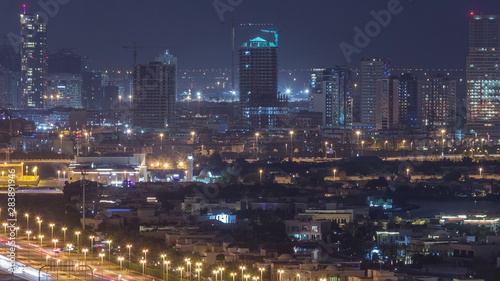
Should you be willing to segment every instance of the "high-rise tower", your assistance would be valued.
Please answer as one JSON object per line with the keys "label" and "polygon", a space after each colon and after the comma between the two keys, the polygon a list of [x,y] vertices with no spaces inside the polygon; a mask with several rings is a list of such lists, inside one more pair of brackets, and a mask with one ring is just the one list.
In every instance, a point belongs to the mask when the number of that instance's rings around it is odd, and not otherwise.
{"label": "high-rise tower", "polygon": [[337,67],[335,68],[323,68],[313,69],[311,76],[310,85],[311,111],[323,113],[323,120],[322,125],[327,126],[341,128],[352,127],[352,99],[351,95],[352,87],[352,77],[350,68]]}
{"label": "high-rise tower", "polygon": [[382,79],[389,78],[390,74],[390,62],[388,59],[376,58],[371,58],[369,59],[361,59],[361,64],[361,123],[368,128],[374,128],[376,125],[376,84],[378,79]]}
{"label": "high-rise tower", "polygon": [[469,25],[469,53],[467,59],[467,116],[466,133],[476,133],[500,136],[500,15],[475,15],[471,12],[471,17]]}
{"label": "high-rise tower", "polygon": [[271,128],[281,126],[279,116],[287,113],[286,102],[286,98],[278,92],[278,47],[276,43],[270,42],[262,38],[258,37],[243,44],[239,51],[240,65],[239,64],[240,82],[240,99],[242,114],[242,120],[253,129],[258,128]]}
{"label": "high-rise tower", "polygon": [[431,130],[438,130],[446,127],[453,129],[456,117],[456,80],[451,80],[439,74],[423,80],[419,81],[419,95],[420,119],[422,123],[422,127]]}
{"label": "high-rise tower", "polygon": [[175,118],[176,77],[176,71],[177,59],[166,51],[163,55],[146,65],[134,65],[134,93],[132,113],[133,115],[133,125],[137,127],[148,128],[162,128],[174,126]]}
{"label": "high-rise tower", "polygon": [[42,17],[38,15],[28,14],[20,14],[22,44],[21,42],[21,107],[28,108],[39,109],[43,108],[43,97],[47,92],[48,66],[47,62],[48,58],[47,53],[47,25]]}

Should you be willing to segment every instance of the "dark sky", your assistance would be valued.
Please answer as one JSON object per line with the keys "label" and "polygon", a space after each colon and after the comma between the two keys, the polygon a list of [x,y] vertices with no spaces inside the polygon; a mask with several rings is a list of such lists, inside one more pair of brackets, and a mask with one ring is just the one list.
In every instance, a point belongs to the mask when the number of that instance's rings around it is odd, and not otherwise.
{"label": "dark sky", "polygon": [[[61,48],[75,48],[78,53],[91,56],[96,68],[103,69],[129,68],[132,62],[131,51],[121,47],[137,41],[139,45],[151,47],[170,47],[171,52],[178,56],[180,68],[192,69],[229,67],[231,45],[230,26],[222,24],[211,0],[58,0],[69,4],[60,5],[60,10],[49,21],[49,48],[53,50]],[[380,11],[387,8],[388,3],[396,0],[216,0],[222,3],[241,3],[223,15],[226,23],[274,23],[280,31],[280,68],[307,68],[347,63],[338,45],[342,42],[353,44],[354,32],[353,28],[357,26],[363,29],[367,23],[373,20],[370,10]],[[375,56],[391,58],[395,67],[421,68],[463,68],[467,51],[467,26],[470,10],[486,14],[500,13],[499,0],[401,0],[402,13],[392,16],[390,23],[358,54],[352,56],[354,66],[358,66],[359,58]],[[0,15],[0,33],[19,32],[19,16],[22,0],[1,0]],[[237,27],[237,46],[250,37],[259,35],[258,29],[246,27]],[[152,48],[139,51],[139,62],[147,62],[160,52],[161,48]],[[26,0],[29,13],[44,11],[36,0]]]}

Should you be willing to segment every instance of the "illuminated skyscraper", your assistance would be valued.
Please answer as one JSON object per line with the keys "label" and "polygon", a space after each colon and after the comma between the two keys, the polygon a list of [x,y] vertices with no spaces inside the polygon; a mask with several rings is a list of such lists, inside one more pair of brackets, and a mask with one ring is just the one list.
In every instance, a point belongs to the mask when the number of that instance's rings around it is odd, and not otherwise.
{"label": "illuminated skyscraper", "polygon": [[173,127],[175,114],[176,80],[176,72],[177,58],[166,52],[155,61],[145,65],[134,65],[134,92],[132,112],[133,118],[133,125],[137,127],[148,128],[158,128]]}
{"label": "illuminated skyscraper", "polygon": [[28,14],[20,14],[21,26],[21,35],[22,39],[21,48],[21,106],[25,108],[43,109],[43,96],[47,94],[47,80],[48,76],[47,51],[47,26],[43,18],[38,15]]}
{"label": "illuminated skyscraper", "polygon": [[476,133],[500,136],[500,15],[475,15],[471,12],[471,17],[469,25],[469,54],[467,58],[467,116],[466,133]]}
{"label": "illuminated skyscraper", "polygon": [[411,73],[406,73],[398,77],[399,85],[399,121],[403,128],[417,128],[420,126],[420,122],[418,118],[418,80]]}
{"label": "illuminated skyscraper", "polygon": [[281,126],[280,116],[287,113],[286,102],[286,98],[278,92],[278,47],[276,43],[270,42],[262,38],[258,37],[243,44],[239,51],[240,65],[239,69],[240,79],[240,99],[242,114],[242,120],[252,128],[272,128]]}
{"label": "illuminated skyscraper", "polygon": [[361,59],[361,107],[360,105],[361,113],[361,123],[368,128],[375,128],[376,124],[376,83],[378,79],[388,78],[390,75],[390,61],[386,59],[377,58]]}
{"label": "illuminated skyscraper", "polygon": [[422,123],[422,128],[425,128],[429,130],[438,130],[445,127],[452,128],[454,127],[456,118],[456,80],[451,80],[441,75],[438,74],[422,81],[419,81],[419,103],[420,119]]}
{"label": "illuminated skyscraper", "polygon": [[395,125],[399,124],[399,80],[395,77],[391,77],[386,79],[380,79],[376,81],[376,129],[379,130],[390,129]]}
{"label": "illuminated skyscraper", "polygon": [[350,69],[337,67],[338,68],[323,68],[313,69],[311,76],[310,85],[311,111],[323,113],[323,126],[327,126],[340,128],[344,128],[352,126],[352,99],[351,95],[352,89],[352,78]]}

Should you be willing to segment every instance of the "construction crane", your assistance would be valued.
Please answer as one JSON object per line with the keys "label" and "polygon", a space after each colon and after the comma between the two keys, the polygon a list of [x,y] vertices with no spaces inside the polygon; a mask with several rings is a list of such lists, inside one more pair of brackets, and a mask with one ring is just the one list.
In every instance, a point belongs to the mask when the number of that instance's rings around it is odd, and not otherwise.
{"label": "construction crane", "polygon": [[261,30],[261,32],[265,32],[272,33],[274,34],[275,46],[278,47],[279,36],[278,31],[274,26],[273,29],[267,30]]}
{"label": "construction crane", "polygon": [[133,51],[133,64],[134,66],[137,65],[137,50],[140,49],[145,49],[152,48],[163,49],[163,48],[167,49],[171,47],[164,46],[150,47],[142,46],[138,46],[135,40],[133,46],[125,46],[122,48],[127,49],[132,49]]}

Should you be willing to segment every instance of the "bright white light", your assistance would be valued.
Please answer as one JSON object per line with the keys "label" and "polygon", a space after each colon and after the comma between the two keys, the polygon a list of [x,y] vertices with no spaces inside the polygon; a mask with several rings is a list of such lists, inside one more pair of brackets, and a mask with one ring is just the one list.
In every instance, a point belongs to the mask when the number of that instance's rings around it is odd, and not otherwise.
{"label": "bright white light", "polygon": [[291,89],[286,89],[285,93],[286,92],[288,94],[292,93],[291,92]]}

